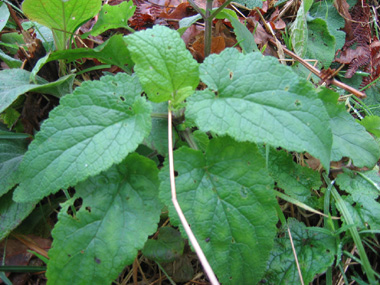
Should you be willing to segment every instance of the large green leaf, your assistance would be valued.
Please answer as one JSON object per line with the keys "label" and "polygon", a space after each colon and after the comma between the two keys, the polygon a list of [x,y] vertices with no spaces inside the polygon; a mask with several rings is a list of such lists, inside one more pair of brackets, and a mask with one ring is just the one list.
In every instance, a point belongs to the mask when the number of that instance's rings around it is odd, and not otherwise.
{"label": "large green leaf", "polygon": [[[334,261],[336,249],[334,237],[312,230],[314,228],[308,228],[302,223],[297,221],[296,219],[290,218],[288,222],[301,271],[304,283],[308,284],[313,281],[314,277],[318,274],[326,271],[328,267],[332,265]],[[267,271],[263,280],[272,284],[301,284],[289,236],[285,228],[285,235],[276,239],[274,248],[271,253],[269,261],[267,265]]]}
{"label": "large green leaf", "polygon": [[103,5],[102,9],[99,14],[99,17],[97,21],[91,31],[83,35],[82,38],[89,35],[96,36],[104,32],[105,31],[110,29],[125,28],[129,29],[128,21],[133,15],[136,9],[136,5],[133,5],[133,1],[130,0],[129,2],[122,2],[118,5],[111,6],[107,4]]}
{"label": "large green leaf", "polygon": [[32,212],[35,207],[36,203],[35,202],[19,203],[12,201],[13,192],[12,191],[0,197],[0,241],[3,239],[14,229]]}
{"label": "large green leaf", "polygon": [[[136,154],[131,154],[120,164],[112,167],[108,170],[77,185],[75,197],[63,204],[58,217],[58,221],[52,233],[54,240],[52,248],[49,252],[49,259],[47,274],[48,281],[52,284],[110,284],[115,279],[125,266],[132,263],[140,249],[142,249],[149,235],[153,234],[157,228],[162,206],[158,198],[158,171],[153,161]],[[83,202],[81,207],[74,217],[66,213],[75,200],[82,197]]]}
{"label": "large green leaf", "polygon": [[358,174],[347,170],[346,172],[338,175],[336,182],[342,190],[350,193],[350,197],[345,199],[346,203],[352,204],[353,206],[348,205],[351,210],[355,221],[358,227],[365,228],[369,227],[374,230],[380,230],[380,223],[379,219],[380,211],[380,204],[376,201],[380,193],[380,176],[376,170],[369,171]]}
{"label": "large green leaf", "polygon": [[[205,153],[185,147],[181,148],[174,152],[175,169],[178,174],[176,178],[177,198],[188,221],[203,250],[220,281],[224,284],[256,284],[263,273],[268,255],[272,247],[276,229],[275,225],[277,221],[275,210],[276,201],[272,190],[273,182],[266,171],[264,158],[259,154],[256,144],[237,142],[227,136],[211,140]],[[176,225],[180,223],[171,201],[168,164],[166,163],[160,174],[160,197],[169,207],[171,222]]]}
{"label": "large green leaf", "polygon": [[12,187],[17,183],[15,179],[15,175],[23,156],[27,149],[27,144],[26,140],[14,139],[0,139],[0,197],[4,194]]}
{"label": "large green leaf", "polygon": [[178,33],[175,31],[163,26],[154,26],[153,29],[149,29],[132,34],[127,36],[126,39],[132,58],[135,63],[135,71],[138,76],[141,83],[150,100],[156,102],[160,102],[172,100],[174,104],[180,104],[185,98],[193,93],[199,82],[199,77],[198,64],[193,58],[191,54],[186,48],[185,44]]}
{"label": "large green leaf", "polygon": [[51,29],[52,29],[57,50],[62,50],[67,48],[68,41],[79,26],[96,15],[100,10],[102,2],[101,0],[25,0],[22,5],[23,12],[26,14],[29,19],[37,22]]}
{"label": "large green leaf", "polygon": [[274,146],[280,146],[289,150],[300,151],[307,151],[321,160],[325,168],[329,168],[332,139],[328,115],[323,105],[311,85],[301,79],[287,67],[278,63],[275,58],[263,56],[259,53],[241,54],[235,49],[226,49],[220,55],[210,55],[200,67],[202,81],[208,85],[208,89],[196,93],[188,99],[188,105],[186,111],[186,116],[194,121],[202,131],[213,131],[220,135],[227,134],[240,141],[264,142]]}
{"label": "large green leaf", "polygon": [[8,69],[0,71],[0,112],[4,111],[8,107],[21,95],[27,92],[31,91],[48,94],[58,97],[60,97],[72,92],[72,86],[75,76],[76,75],[70,75],[62,77],[54,82],[48,82],[44,79],[37,76],[36,79],[36,83],[30,83],[29,79],[31,73],[25,70],[19,69]]}
{"label": "large green leaf", "polygon": [[356,166],[361,167],[366,166],[372,168],[378,160],[380,156],[380,151],[379,146],[373,137],[367,132],[363,126],[356,122],[352,116],[347,112],[344,105],[337,103],[339,95],[336,93],[324,87],[320,92],[320,96],[323,100],[330,117],[330,124],[333,134],[333,141],[331,157],[331,161],[338,161],[343,157],[350,157]]}
{"label": "large green leaf", "polygon": [[42,124],[41,129],[30,146],[19,169],[21,182],[15,192],[14,199],[18,201],[31,201],[39,199],[62,188],[66,188],[74,185],[90,176],[95,175],[124,159],[128,153],[133,152],[149,133],[151,128],[150,106],[141,95],[141,88],[136,77],[131,77],[122,73],[115,75],[102,77],[100,81],[85,82],[72,93],[62,98],[59,106],[50,113],[50,117]]}

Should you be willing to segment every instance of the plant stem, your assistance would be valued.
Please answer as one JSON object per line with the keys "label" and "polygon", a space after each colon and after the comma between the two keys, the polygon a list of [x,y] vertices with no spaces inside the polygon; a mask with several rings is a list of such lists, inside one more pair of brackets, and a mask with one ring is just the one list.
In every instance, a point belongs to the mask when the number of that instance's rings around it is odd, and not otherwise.
{"label": "plant stem", "polygon": [[206,7],[206,11],[205,28],[205,32],[204,36],[205,40],[204,45],[204,55],[205,57],[209,56],[211,52],[212,36],[212,22],[213,18],[211,16],[212,6],[213,0],[207,0]]}
{"label": "plant stem", "polygon": [[172,201],[176,211],[179,217],[189,239],[189,240],[193,247],[210,281],[214,285],[220,285],[211,267],[200,246],[187,221],[178,202],[176,194],[174,167],[173,149],[172,128],[172,118],[171,103],[169,100],[168,117],[168,150],[170,182],[171,187]]}

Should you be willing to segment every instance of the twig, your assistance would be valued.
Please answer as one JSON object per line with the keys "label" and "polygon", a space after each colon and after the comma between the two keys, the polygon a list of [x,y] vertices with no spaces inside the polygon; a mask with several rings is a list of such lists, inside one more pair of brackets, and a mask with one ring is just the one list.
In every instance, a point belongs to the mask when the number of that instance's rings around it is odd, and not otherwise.
{"label": "twig", "polygon": [[304,285],[304,283],[301,271],[299,264],[297,255],[294,245],[292,237],[289,226],[288,227],[288,232],[292,248],[293,253],[294,255],[297,268],[301,284]]}
{"label": "twig", "polygon": [[173,204],[178,215],[192,245],[210,281],[214,285],[220,285],[211,267],[200,246],[189,225],[186,219],[178,202],[176,194],[175,180],[174,167],[173,150],[172,131],[172,112],[170,108],[171,104],[169,100],[168,121],[168,149],[169,165],[170,179],[172,199]]}
{"label": "twig", "polygon": [[[304,66],[310,71],[320,78],[321,78],[321,73],[318,69],[311,65],[303,59],[283,46],[282,46],[284,53],[288,55],[299,62]],[[331,84],[343,89],[361,99],[366,98],[366,95],[362,92],[356,89],[337,80],[333,78],[331,80]],[[276,45],[276,42],[272,39],[268,39],[271,43]]]}

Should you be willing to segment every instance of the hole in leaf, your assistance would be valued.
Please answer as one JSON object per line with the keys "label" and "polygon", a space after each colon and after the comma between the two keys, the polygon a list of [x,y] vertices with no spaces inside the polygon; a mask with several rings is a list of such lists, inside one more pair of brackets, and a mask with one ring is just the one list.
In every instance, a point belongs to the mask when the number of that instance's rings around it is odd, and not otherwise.
{"label": "hole in leaf", "polygon": [[88,206],[84,208],[87,210],[90,214],[91,212],[91,207]]}
{"label": "hole in leaf", "polygon": [[168,50],[171,50],[173,48],[170,46],[168,46]]}
{"label": "hole in leaf", "polygon": [[105,11],[104,14],[107,14],[108,12],[109,11]]}
{"label": "hole in leaf", "polygon": [[125,98],[122,96],[120,96],[120,99],[123,101],[125,101]]}
{"label": "hole in leaf", "polygon": [[296,105],[294,106],[298,106],[297,107],[301,105],[301,102],[298,100],[296,100],[294,104]]}
{"label": "hole in leaf", "polygon": [[229,75],[229,76],[232,81],[233,77],[233,72],[231,71],[230,70]]}
{"label": "hole in leaf", "polygon": [[[79,211],[81,207],[83,202],[82,198],[78,198],[74,201],[73,206],[74,208],[75,206],[76,211]],[[67,212],[67,214],[71,216],[72,217],[74,217],[74,214],[72,210],[72,207],[68,207]]]}
{"label": "hole in leaf", "polygon": [[101,260],[95,257],[94,260],[97,264],[100,264],[101,262]]}
{"label": "hole in leaf", "polygon": [[178,177],[179,174],[175,169],[174,173],[175,177]]}
{"label": "hole in leaf", "polygon": [[231,243],[236,243],[235,239],[233,237],[231,240]]}
{"label": "hole in leaf", "polygon": [[129,200],[130,198],[131,197],[126,197],[126,200]]}
{"label": "hole in leaf", "polygon": [[114,86],[118,86],[117,82],[113,81],[110,83],[114,85]]}
{"label": "hole in leaf", "polygon": [[211,240],[210,239],[209,237],[205,239],[206,244],[207,243]]}
{"label": "hole in leaf", "polygon": [[194,179],[194,183],[197,183],[196,179],[195,181]]}

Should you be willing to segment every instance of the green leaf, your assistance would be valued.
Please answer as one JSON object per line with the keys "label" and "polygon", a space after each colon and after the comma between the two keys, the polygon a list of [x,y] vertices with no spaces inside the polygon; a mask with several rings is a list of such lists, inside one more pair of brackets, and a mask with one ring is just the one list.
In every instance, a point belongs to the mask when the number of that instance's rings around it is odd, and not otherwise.
{"label": "green leaf", "polygon": [[30,75],[31,73],[25,70],[19,69],[8,69],[0,71],[0,112],[2,112],[8,107],[21,95],[27,92],[31,91],[48,94],[58,97],[65,95],[72,92],[72,87],[75,75],[68,75],[61,78],[54,82],[48,82],[44,79],[36,76],[36,80],[37,84],[31,83],[29,81]]}
{"label": "green leaf", "polygon": [[[46,275],[50,283],[55,284],[110,284],[121,272],[124,267],[132,263],[140,249],[142,249],[148,237],[156,231],[162,206],[158,199],[158,171],[153,161],[136,154],[131,154],[121,164],[113,166],[106,171],[81,183],[76,186],[76,193],[72,199],[63,204],[58,217],[58,221],[52,233],[54,240],[52,248],[49,252],[50,259]],[[81,207],[74,217],[66,213],[75,200],[81,198],[83,202]]]}
{"label": "green leaf", "polygon": [[115,65],[125,70],[125,65],[133,66],[133,64],[128,50],[124,39],[122,35],[114,35],[104,43],[93,49],[84,48],[80,48],[68,50],[63,50],[54,52],[48,55],[44,58],[42,58],[37,62],[43,61],[42,65],[38,69],[34,68],[32,72],[37,73],[42,66],[48,62],[56,60],[61,60],[63,59],[69,62],[84,58],[96,58],[102,62],[110,64]]}
{"label": "green leaf", "polygon": [[368,225],[375,230],[380,230],[380,223],[379,219],[380,209],[380,204],[376,201],[380,193],[380,177],[376,170],[373,170],[356,174],[353,172],[347,170],[346,172],[338,175],[336,182],[341,189],[349,193],[352,198],[352,203],[349,203],[350,199],[345,199],[346,203],[355,204],[355,206],[350,207],[352,211],[356,211],[353,216],[360,227],[365,229]]}
{"label": "green leaf", "polygon": [[342,48],[345,42],[345,32],[341,30],[345,25],[345,20],[338,12],[334,6],[333,1],[325,1],[315,2],[312,6],[309,12],[311,16],[315,18],[319,18],[325,21],[327,25],[328,30],[331,36],[335,38],[336,43],[334,51]]}
{"label": "green leaf", "polygon": [[71,94],[62,98],[59,106],[49,114],[49,118],[41,125],[41,130],[30,145],[28,150],[20,167],[20,176],[21,182],[14,194],[15,201],[31,201],[40,199],[47,195],[77,184],[90,176],[95,175],[108,168],[114,163],[118,163],[138,146],[149,133],[151,128],[150,106],[141,95],[142,90],[136,77],[132,77],[119,72],[116,76],[103,76],[100,81],[86,81]]}
{"label": "green leaf", "polygon": [[[329,266],[333,265],[336,249],[334,237],[317,231],[313,231],[313,228],[308,228],[302,223],[293,218],[289,218],[288,223],[301,271],[304,283],[308,284],[313,281],[315,275],[325,272]],[[283,237],[278,237],[275,241],[275,245],[271,253],[267,266],[267,271],[264,280],[270,284],[300,284],[299,275],[287,229],[282,230],[286,233]]]}
{"label": "green leaf", "polygon": [[268,170],[273,179],[277,182],[277,186],[285,191],[285,193],[301,202],[306,203],[309,205],[313,205],[314,201],[312,199],[312,190],[318,190],[322,184],[319,173],[309,168],[296,164],[293,160],[292,156],[284,151],[278,151],[271,149],[269,156],[269,161]]}
{"label": "green leaf", "polygon": [[[206,256],[222,284],[256,284],[263,273],[266,261],[273,244],[273,238],[275,234],[277,218],[275,212],[276,201],[272,190],[273,182],[266,171],[264,158],[259,153],[256,144],[237,142],[228,137],[219,137],[219,138],[211,140],[205,153],[185,147],[176,150],[174,154],[175,168],[178,174],[176,178],[177,198],[186,217]],[[160,198],[168,204],[171,221],[174,225],[181,224],[171,201],[168,163],[166,162],[159,175],[161,181],[160,190]]]}
{"label": "green leaf", "polygon": [[378,160],[380,156],[380,151],[379,146],[374,139],[365,129],[365,128],[355,121],[353,117],[347,112],[343,104],[338,105],[337,102],[339,95],[336,93],[324,87],[319,93],[321,99],[323,100],[330,117],[330,124],[333,134],[333,142],[331,156],[331,161],[338,161],[343,157],[351,157],[356,167],[362,167],[366,166],[372,168]]}
{"label": "green leaf", "polygon": [[[253,34],[249,31],[247,27],[244,25],[238,20],[235,12],[227,9],[223,9],[222,11],[217,14],[216,18],[221,19],[225,18],[229,20],[233,26],[237,41],[238,41],[244,53],[249,53],[253,51],[259,51],[257,45],[254,40]],[[233,14],[227,12],[231,11]]]}
{"label": "green leaf", "polygon": [[13,191],[6,194],[0,197],[0,241],[3,239],[13,230],[32,212],[35,207],[36,203],[35,202],[21,203],[17,203],[12,200]]}
{"label": "green leaf", "polygon": [[186,117],[194,121],[202,131],[213,131],[220,135],[228,134],[239,141],[248,141],[260,143],[268,143],[273,146],[280,146],[289,150],[300,151],[307,151],[314,156],[319,158],[326,169],[329,168],[332,139],[328,115],[322,103],[318,98],[313,88],[305,81],[301,79],[287,67],[278,63],[276,59],[263,56],[259,53],[241,54],[235,49],[226,49],[220,55],[210,55],[200,67],[201,78],[203,82],[207,84],[209,89],[197,92],[188,99],[188,105],[186,109]]}
{"label": "green leaf", "polygon": [[0,2],[0,30],[1,32],[7,23],[10,15],[10,13],[7,6],[3,1],[1,4]]}
{"label": "green leaf", "polygon": [[98,19],[91,31],[82,35],[83,39],[89,35],[96,36],[110,29],[125,28],[130,30],[130,27],[128,25],[128,21],[133,15],[136,9],[136,5],[133,5],[133,1],[130,0],[129,2],[123,2],[118,5],[111,6],[107,4],[103,5],[102,10],[100,11]]}
{"label": "green leaf", "polygon": [[[15,179],[17,170],[25,152],[26,152],[27,148],[27,144],[26,140],[20,140],[19,138],[13,139],[7,139],[1,138],[0,141],[0,197],[13,187],[17,182]],[[2,138],[5,134],[1,132]],[[11,132],[7,132],[10,136]]]}
{"label": "green leaf", "polygon": [[237,3],[249,9],[252,9],[256,7],[261,8],[263,4],[262,5],[263,1],[259,0],[235,0],[232,2]]}
{"label": "green leaf", "polygon": [[22,5],[23,12],[26,14],[29,19],[37,22],[51,29],[52,30],[57,50],[67,49],[68,41],[79,27],[81,25],[96,15],[100,10],[102,2],[101,0],[25,0]]}
{"label": "green leaf", "polygon": [[160,102],[172,100],[175,105],[180,104],[185,98],[193,93],[199,82],[199,77],[198,64],[186,48],[185,44],[177,32],[166,27],[162,26],[154,26],[153,29],[137,32],[126,37],[127,44],[133,60],[136,64],[134,69],[142,85],[150,100],[154,102]]}
{"label": "green leaf", "polygon": [[360,121],[356,121],[360,124],[365,127],[366,130],[371,133],[377,137],[380,137],[380,117],[378,116],[366,116],[365,118]]}
{"label": "green leaf", "polygon": [[185,244],[184,240],[181,235],[180,232],[170,227],[164,227],[159,230],[159,234],[157,240],[149,239],[146,243],[142,251],[144,255],[148,258],[161,263],[161,262],[165,263],[173,261],[180,257],[183,253],[184,248]]}
{"label": "green leaf", "polygon": [[290,34],[293,48],[296,54],[300,56],[300,57],[304,57],[305,53],[306,53],[307,47],[306,43],[308,42],[308,30],[306,16],[314,0],[303,0],[297,12],[296,20],[291,24]]}
{"label": "green leaf", "polygon": [[21,61],[10,56],[6,54],[1,50],[0,51],[0,59],[10,68],[20,68],[22,64],[22,62]]}
{"label": "green leaf", "polygon": [[335,47],[336,43],[334,37],[330,35],[326,22],[323,20],[318,18],[308,22],[307,26],[308,30],[307,47],[307,54],[309,58],[316,59],[321,63],[323,67],[327,69],[331,64],[334,59],[335,55]]}
{"label": "green leaf", "polygon": [[[167,120],[168,108],[168,104],[165,102],[159,103],[155,103],[151,102],[152,110],[152,128],[149,136],[145,138],[144,143],[150,148],[157,151],[157,153],[165,156],[168,152],[168,125]],[[154,117],[159,114],[166,117]]]}

